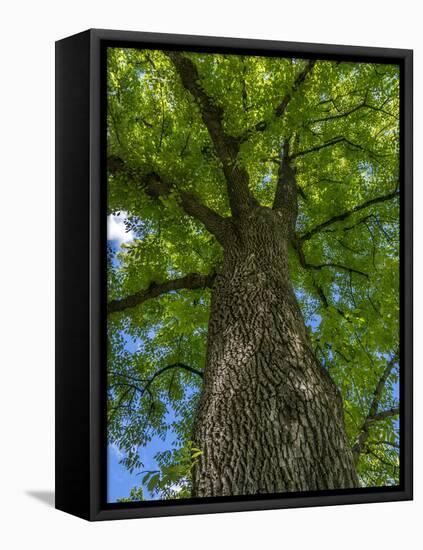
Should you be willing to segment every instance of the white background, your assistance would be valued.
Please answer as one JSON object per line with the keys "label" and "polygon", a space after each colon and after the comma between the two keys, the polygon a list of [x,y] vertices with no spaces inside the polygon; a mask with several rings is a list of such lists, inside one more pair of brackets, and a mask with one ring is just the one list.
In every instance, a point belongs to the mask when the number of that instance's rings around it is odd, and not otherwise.
{"label": "white background", "polygon": [[1,144],[0,183],[1,321],[0,374],[0,543],[3,548],[97,548],[196,548],[277,548],[350,549],[397,548],[401,545],[412,550],[422,547],[422,431],[421,366],[422,350],[420,346],[422,291],[416,287],[415,406],[415,501],[411,502],[140,520],[90,524],[55,510],[44,501],[52,501],[54,456],[54,286],[54,41],[91,27],[282,40],[409,48],[415,49],[415,139],[416,283],[421,265],[422,217],[418,212],[422,204],[420,153],[422,149],[421,124],[423,90],[422,83],[422,22],[417,0],[350,0],[244,1],[216,0],[207,2],[182,0],[138,1],[120,0],[20,1],[2,3],[0,42],[0,140]]}

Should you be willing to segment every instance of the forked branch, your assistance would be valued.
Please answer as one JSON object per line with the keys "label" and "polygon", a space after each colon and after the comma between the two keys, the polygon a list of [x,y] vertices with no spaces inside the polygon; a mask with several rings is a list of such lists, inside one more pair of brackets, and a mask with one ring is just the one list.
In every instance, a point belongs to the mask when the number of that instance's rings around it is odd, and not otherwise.
{"label": "forked branch", "polygon": [[114,156],[108,158],[108,168],[110,173],[115,174],[123,174],[128,180],[132,180],[138,187],[142,189],[151,197],[167,197],[174,192],[178,202],[181,207],[187,214],[201,222],[217,239],[223,245],[230,220],[221,216],[215,211],[202,203],[200,199],[192,193],[179,189],[177,185],[171,182],[164,181],[158,174],[154,172],[144,175],[128,168],[121,158]]}
{"label": "forked branch", "polygon": [[205,92],[196,66],[193,61],[179,52],[169,51],[167,55],[174,65],[184,87],[192,96],[199,108],[202,119],[207,129],[214,146],[217,156],[221,162],[227,185],[231,210],[235,216],[246,208],[257,203],[249,189],[249,179],[247,171],[236,163],[241,141],[225,131],[223,125],[224,110]]}

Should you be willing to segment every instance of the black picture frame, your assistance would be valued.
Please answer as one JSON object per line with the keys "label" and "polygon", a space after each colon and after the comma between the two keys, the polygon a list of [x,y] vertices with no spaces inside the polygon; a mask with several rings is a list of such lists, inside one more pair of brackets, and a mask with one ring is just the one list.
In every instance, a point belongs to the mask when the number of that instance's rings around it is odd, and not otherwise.
{"label": "black picture frame", "polygon": [[[268,41],[91,29],[56,42],[56,508],[88,520],[99,520],[330,505],[410,500],[412,495],[412,251],[412,50]],[[199,499],[107,504],[105,496],[106,456],[105,427],[105,340],[106,336],[105,261],[106,226],[105,165],[105,93],[105,49],[108,45],[265,55],[397,63],[400,67],[400,123],[401,141],[400,164],[401,178],[400,213],[401,306],[400,359],[401,364],[400,385],[401,481],[399,486],[379,488],[329,491],[316,493],[206,499]]]}

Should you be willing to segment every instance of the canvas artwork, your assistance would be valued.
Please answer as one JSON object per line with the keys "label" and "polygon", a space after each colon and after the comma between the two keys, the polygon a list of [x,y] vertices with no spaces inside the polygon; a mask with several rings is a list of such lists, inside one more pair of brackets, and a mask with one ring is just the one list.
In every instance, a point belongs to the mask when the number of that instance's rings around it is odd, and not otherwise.
{"label": "canvas artwork", "polygon": [[399,322],[400,186],[400,67],[396,64],[264,55],[244,55],[117,46],[107,46],[107,389],[107,503],[298,494],[400,486],[401,473]]}

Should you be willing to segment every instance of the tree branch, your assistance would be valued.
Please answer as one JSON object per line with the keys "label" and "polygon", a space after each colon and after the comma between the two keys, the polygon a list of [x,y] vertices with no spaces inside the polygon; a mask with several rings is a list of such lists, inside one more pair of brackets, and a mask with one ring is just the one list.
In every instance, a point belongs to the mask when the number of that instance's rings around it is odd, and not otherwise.
{"label": "tree branch", "polygon": [[335,216],[316,226],[305,233],[301,236],[298,237],[299,241],[303,242],[310,239],[317,233],[321,231],[332,224],[346,219],[355,213],[360,211],[370,206],[390,200],[399,196],[399,191],[395,190],[394,192],[378,197],[369,200],[353,208]]}
{"label": "tree branch", "polygon": [[369,437],[371,424],[377,421],[400,414],[398,406],[384,411],[377,412],[386,383],[394,368],[398,360],[398,356],[396,353],[386,366],[375,388],[372,401],[370,405],[368,413],[357,437],[356,442],[353,447],[353,455],[356,463]]}
{"label": "tree branch", "polygon": [[301,266],[306,269],[320,270],[326,267],[333,268],[341,269],[349,272],[350,274],[353,273],[369,278],[368,274],[359,270],[346,265],[334,262],[327,262],[320,264],[311,264],[306,260],[304,252],[302,246],[302,241],[298,238],[293,240],[293,245],[298,253]]}
{"label": "tree branch", "polygon": [[330,120],[334,120],[348,116],[367,106],[365,102],[363,102],[353,107],[349,110],[342,113],[332,115],[328,115],[328,116],[316,119],[310,121],[310,125],[311,124],[330,121]]}
{"label": "tree branch", "polygon": [[[294,238],[292,241],[293,246],[297,252],[300,264],[304,269],[313,269],[315,268],[320,269],[320,267],[310,264],[306,261],[305,255],[302,247],[302,243],[298,239]],[[330,306],[327,298],[322,287],[315,281],[312,275],[312,282],[316,292],[324,308],[326,309]],[[343,317],[346,319],[346,315],[340,308],[336,307],[336,311]],[[349,267],[345,269],[350,269]]]}
{"label": "tree branch", "polygon": [[355,273],[364,277],[369,278],[369,275],[366,273],[351,267],[343,265],[344,264],[335,263],[327,262],[329,263],[319,264],[311,264],[307,263],[302,266],[309,269],[320,270],[325,267],[334,268],[335,268],[347,271],[350,273]]}
{"label": "tree branch", "polygon": [[346,140],[342,137],[337,137],[324,143],[296,153],[291,156],[292,159],[298,158],[310,153],[316,152],[328,147],[344,142]]}
{"label": "tree branch", "polygon": [[343,143],[350,148],[367,152],[371,157],[378,157],[383,156],[370,150],[364,148],[359,144],[354,143],[342,136],[338,136],[324,143],[296,153],[289,158],[293,159],[304,156],[311,153],[319,151],[328,147]]}
{"label": "tree branch", "polygon": [[[316,62],[315,60],[309,60],[304,68],[298,75],[295,80],[293,85],[291,91],[286,94],[278,105],[274,111],[274,117],[275,119],[279,118],[283,116],[292,98],[294,93],[298,90],[301,85],[312,70]],[[270,125],[271,121],[262,120],[255,125],[254,130],[257,132],[262,132],[266,130]],[[248,133],[247,131],[245,138],[251,133],[251,129]]]}
{"label": "tree branch", "polygon": [[282,219],[286,223],[288,230],[288,235],[289,239],[295,234],[295,227],[298,211],[298,189],[294,169],[291,165],[289,159],[289,143],[285,142],[281,156],[278,172],[278,177],[275,195],[273,205],[273,210],[279,210],[282,215]]}
{"label": "tree branch", "polygon": [[237,165],[237,158],[240,146],[240,140],[226,133],[223,127],[223,109],[214,102],[207,94],[201,84],[197,68],[194,63],[180,52],[168,51],[167,55],[174,65],[184,87],[191,95],[199,107],[202,120],[207,128],[219,159],[221,161],[228,188],[230,206],[233,214],[237,215],[246,208],[257,204],[249,189],[249,177],[247,172],[244,168]]}
{"label": "tree branch", "polygon": [[131,412],[137,413],[138,411],[135,410],[122,404],[131,389],[140,394],[141,399],[146,392],[150,397],[152,406],[154,407],[154,399],[150,387],[154,381],[156,379],[161,375],[171,369],[182,369],[203,379],[203,372],[199,370],[178,361],[177,363],[171,364],[164,367],[155,372],[152,376],[146,379],[142,379],[112,371],[110,374],[126,379],[137,381],[139,383],[145,383],[144,388],[132,382],[111,382],[109,386],[122,386],[127,388],[119,399],[118,403],[115,407],[110,407],[109,410],[113,411],[112,416],[115,416],[117,410],[122,408],[127,409]]}
{"label": "tree branch", "polygon": [[[391,113],[380,107],[373,106],[368,104],[365,100],[353,107],[347,111],[338,114],[330,115],[317,119],[311,120],[310,124],[325,122],[342,118],[354,113],[361,109],[367,109],[383,113],[394,118],[396,117]],[[336,109],[337,108],[334,102],[333,103]]]}
{"label": "tree branch", "polygon": [[398,407],[395,407],[379,412],[373,416],[370,420],[370,422],[378,421],[394,416],[398,415],[400,411]]}
{"label": "tree branch", "polygon": [[203,378],[203,372],[196,369],[181,362],[178,362],[173,364],[168,365],[160,369],[151,376],[148,380],[146,385],[144,388],[145,392],[150,385],[151,385],[154,380],[165,372],[169,370],[177,368],[181,369]]}
{"label": "tree branch", "polygon": [[146,191],[150,196],[168,196],[175,188],[177,195],[178,201],[180,205],[187,214],[199,220],[216,238],[223,246],[231,219],[222,217],[215,211],[202,203],[198,197],[192,193],[178,189],[174,184],[164,182],[160,176],[156,173],[152,173],[147,176],[148,180]]}
{"label": "tree branch", "polygon": [[136,380],[137,382],[146,383],[146,385],[142,388],[134,383],[118,382],[113,383],[110,385],[118,385],[127,386],[135,390],[143,395],[144,393],[149,391],[149,388],[153,381],[165,372],[169,370],[176,369],[178,368],[186,371],[203,378],[203,372],[190,366],[180,362],[178,362],[166,366],[162,368],[157,371],[150,377],[146,379],[137,378],[129,375],[113,372],[111,372],[112,375],[131,380]]}
{"label": "tree branch", "polygon": [[219,241],[223,245],[228,228],[230,224],[230,220],[221,216],[212,209],[202,203],[199,198],[192,193],[179,189],[174,183],[166,182],[156,172],[151,172],[146,175],[142,175],[141,173],[127,167],[123,160],[115,156],[108,157],[108,168],[110,173],[115,174],[121,174],[131,180],[142,189],[151,197],[164,197],[168,196],[175,191],[178,202],[181,207],[187,214],[201,222]]}
{"label": "tree branch", "polygon": [[398,449],[400,448],[400,445],[397,443],[392,442],[388,441],[383,441],[383,440],[381,441],[370,441],[369,440],[368,445],[384,445],[392,447]]}
{"label": "tree branch", "polygon": [[149,287],[125,298],[110,301],[108,305],[108,314],[119,312],[135,307],[150,299],[155,298],[165,293],[177,290],[186,289],[200,289],[208,287],[212,287],[215,275],[210,275],[190,274],[178,279],[168,280],[162,283],[151,283]]}

